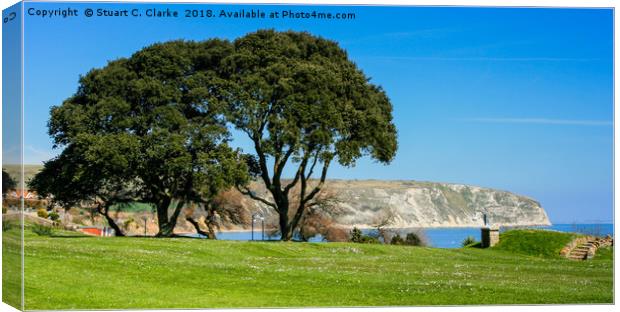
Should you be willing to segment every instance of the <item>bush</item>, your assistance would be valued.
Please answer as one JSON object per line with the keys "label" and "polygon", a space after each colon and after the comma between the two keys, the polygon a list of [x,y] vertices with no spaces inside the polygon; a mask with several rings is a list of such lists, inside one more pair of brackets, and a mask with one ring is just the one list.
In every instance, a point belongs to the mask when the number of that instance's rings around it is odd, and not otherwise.
{"label": "bush", "polygon": [[394,245],[403,245],[405,244],[405,240],[398,234],[395,234],[392,238],[390,243]]}
{"label": "bush", "polygon": [[421,246],[427,246],[427,240],[422,231],[418,231],[416,232],[411,232],[407,234],[404,238],[398,233],[393,236],[390,241],[390,244],[395,245]]}
{"label": "bush", "polygon": [[376,237],[371,236],[362,234],[361,230],[355,227],[354,227],[351,232],[351,236],[350,241],[356,243],[360,243],[375,244],[380,243],[379,239]]}
{"label": "bush", "polygon": [[356,227],[354,227],[351,231],[351,235],[350,241],[356,243],[361,243],[362,241],[362,234],[361,230]]}
{"label": "bush", "polygon": [[59,220],[60,216],[57,212],[53,211],[54,212],[49,213],[48,218],[49,216],[49,219],[55,222],[58,220]]}
{"label": "bush", "polygon": [[477,242],[473,236],[467,236],[461,243],[462,247],[467,247],[476,244]]}
{"label": "bush", "polygon": [[41,208],[37,210],[37,216],[41,218],[45,218],[44,219],[48,218],[48,213],[45,208]]}
{"label": "bush", "polygon": [[405,245],[416,246],[425,246],[428,244],[427,243],[426,239],[422,233],[411,232],[406,235],[405,241]]}
{"label": "bush", "polygon": [[32,231],[36,234],[40,236],[50,236],[53,234],[53,230],[51,227],[43,225],[35,224],[32,227]]}
{"label": "bush", "polygon": [[379,244],[380,242],[378,238],[377,237],[373,237],[368,235],[362,235],[360,243],[373,244]]}

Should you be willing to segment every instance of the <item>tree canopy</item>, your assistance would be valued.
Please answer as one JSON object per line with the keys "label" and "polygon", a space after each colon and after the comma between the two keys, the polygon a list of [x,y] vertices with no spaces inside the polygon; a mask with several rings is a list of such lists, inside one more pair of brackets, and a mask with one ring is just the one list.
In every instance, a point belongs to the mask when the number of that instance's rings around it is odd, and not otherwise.
{"label": "tree canopy", "polygon": [[[275,209],[280,216],[280,229],[284,240],[290,239],[303,213],[324,185],[330,164],[335,161],[344,166],[354,166],[358,158],[368,155],[382,163],[390,163],[397,149],[396,129],[392,121],[392,106],[386,94],[381,87],[370,83],[370,79],[348,58],[347,53],[334,42],[303,32],[262,30],[247,35],[234,41],[234,52],[222,59],[221,72],[222,79],[218,81],[222,100],[228,107],[228,120],[238,129],[242,131],[253,141],[262,180],[271,194],[272,199],[260,197],[246,187],[239,188],[243,193]],[[294,164],[296,168],[294,178],[284,182],[282,175],[288,162]],[[296,202],[291,202],[291,192],[299,182],[296,197]],[[310,183],[316,172],[319,181]]]}
{"label": "tree canopy", "polygon": [[43,171],[36,176],[30,185],[42,195],[47,193],[68,204],[80,200],[91,200],[107,206],[127,200],[139,200],[156,206],[160,236],[172,235],[177,218],[185,203],[202,201],[235,184],[243,184],[248,180],[247,167],[239,151],[232,149],[228,144],[230,137],[222,112],[222,107],[211,86],[217,78],[215,71],[221,59],[230,53],[230,44],[220,40],[208,40],[203,42],[175,41],[152,45],[137,52],[129,58],[111,61],[104,68],[92,70],[80,79],[77,92],[60,105],[52,108],[49,130],[56,147],[64,148],[61,155],[47,162]]}

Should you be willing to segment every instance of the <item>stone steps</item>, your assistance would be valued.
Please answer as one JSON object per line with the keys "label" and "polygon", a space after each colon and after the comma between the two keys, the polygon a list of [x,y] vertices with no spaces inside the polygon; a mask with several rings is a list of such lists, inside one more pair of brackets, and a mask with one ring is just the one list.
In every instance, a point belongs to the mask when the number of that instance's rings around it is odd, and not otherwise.
{"label": "stone steps", "polygon": [[579,261],[592,259],[596,252],[599,247],[608,246],[613,246],[613,237],[609,236],[606,237],[584,236],[575,239],[564,247],[559,254],[569,259]]}
{"label": "stone steps", "polygon": [[598,242],[594,240],[591,240],[579,245],[571,250],[567,256],[568,259],[575,260],[587,260],[593,258],[596,252],[596,250],[599,246]]}

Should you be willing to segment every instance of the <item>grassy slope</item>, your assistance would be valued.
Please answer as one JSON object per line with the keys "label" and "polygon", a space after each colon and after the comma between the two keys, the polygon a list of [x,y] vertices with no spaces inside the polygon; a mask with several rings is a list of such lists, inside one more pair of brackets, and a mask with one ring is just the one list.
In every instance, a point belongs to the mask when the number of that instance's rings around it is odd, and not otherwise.
{"label": "grassy slope", "polygon": [[572,241],[579,234],[552,231],[536,230],[513,230],[501,234],[500,242],[492,249],[506,251],[519,254],[555,258],[561,257],[559,254],[562,248]]}
{"label": "grassy slope", "polygon": [[378,305],[433,305],[540,303],[612,303],[613,280],[611,257],[604,257],[596,261],[580,262],[515,254],[501,250],[465,249],[445,249],[341,243],[298,243],[215,241],[175,238],[170,239],[71,237],[40,237],[26,231],[26,309],[179,308],[244,307],[351,306]]}

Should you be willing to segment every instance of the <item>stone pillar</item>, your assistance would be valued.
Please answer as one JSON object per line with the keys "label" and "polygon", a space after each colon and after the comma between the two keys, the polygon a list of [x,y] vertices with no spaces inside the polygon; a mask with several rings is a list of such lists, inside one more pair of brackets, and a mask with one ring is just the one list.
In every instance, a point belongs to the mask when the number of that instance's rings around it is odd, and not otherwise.
{"label": "stone pillar", "polygon": [[498,243],[499,241],[499,227],[495,226],[491,226],[489,227],[485,227],[481,228],[481,244],[482,248],[485,248],[492,247]]}

